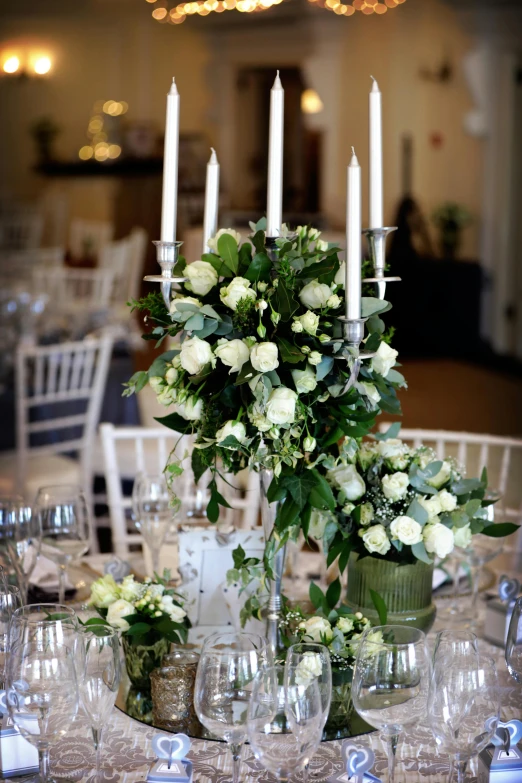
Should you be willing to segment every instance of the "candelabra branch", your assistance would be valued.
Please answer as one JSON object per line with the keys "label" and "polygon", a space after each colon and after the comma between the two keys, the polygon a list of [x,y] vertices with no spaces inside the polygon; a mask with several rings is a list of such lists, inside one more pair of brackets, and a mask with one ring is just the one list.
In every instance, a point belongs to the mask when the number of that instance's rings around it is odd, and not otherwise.
{"label": "candelabra branch", "polygon": [[155,241],[152,243],[156,246],[157,258],[158,263],[161,269],[161,275],[148,275],[143,278],[146,282],[155,282],[159,283],[166,307],[170,310],[171,290],[173,285],[184,282],[189,278],[180,276],[174,276],[173,271],[179,256],[179,250],[183,242],[179,241],[168,242],[160,241]]}
{"label": "candelabra branch", "polygon": [[389,234],[397,229],[397,227],[383,227],[381,228],[374,228],[364,229],[362,233],[367,237],[369,255],[374,267],[374,277],[366,278],[362,281],[365,283],[375,283],[377,296],[381,299],[385,299],[386,288],[386,284],[390,282],[398,282],[402,278],[395,276],[385,276],[385,254],[386,240]]}

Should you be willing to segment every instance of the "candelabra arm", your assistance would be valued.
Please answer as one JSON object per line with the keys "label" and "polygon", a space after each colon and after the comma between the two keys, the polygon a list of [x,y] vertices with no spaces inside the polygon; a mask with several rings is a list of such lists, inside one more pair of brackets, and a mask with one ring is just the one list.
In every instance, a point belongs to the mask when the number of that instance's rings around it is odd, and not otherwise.
{"label": "candelabra arm", "polygon": [[173,284],[185,282],[188,278],[184,277],[177,277],[173,275],[173,270],[178,260],[180,247],[183,243],[180,241],[167,242],[161,241],[155,241],[152,243],[156,246],[157,260],[161,270],[161,275],[147,275],[143,279],[148,282],[155,282],[159,283],[163,298],[167,309],[170,309],[171,291]]}
{"label": "candelabra arm", "polygon": [[367,283],[371,282],[375,283],[377,296],[382,301],[385,297],[387,283],[400,281],[401,277],[391,277],[385,275],[385,253],[387,236],[392,232],[396,230],[396,227],[384,227],[382,228],[374,228],[364,229],[362,233],[367,237],[369,255],[374,268],[374,277],[364,279],[363,282]]}

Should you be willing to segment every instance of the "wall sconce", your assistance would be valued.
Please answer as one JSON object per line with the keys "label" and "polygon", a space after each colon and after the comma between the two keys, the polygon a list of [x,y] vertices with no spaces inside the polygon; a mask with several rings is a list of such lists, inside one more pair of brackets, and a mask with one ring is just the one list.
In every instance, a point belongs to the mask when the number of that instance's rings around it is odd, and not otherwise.
{"label": "wall sconce", "polygon": [[50,56],[39,52],[13,53],[9,52],[4,55],[2,65],[2,71],[4,76],[23,78],[33,77],[38,78],[45,76],[51,71],[53,63]]}

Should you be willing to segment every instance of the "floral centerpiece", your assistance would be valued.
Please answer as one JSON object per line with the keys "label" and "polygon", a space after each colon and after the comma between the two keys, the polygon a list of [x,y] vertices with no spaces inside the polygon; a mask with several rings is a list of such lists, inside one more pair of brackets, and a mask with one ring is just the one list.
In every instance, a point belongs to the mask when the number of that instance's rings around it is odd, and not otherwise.
{"label": "floral centerpiece", "polygon": [[88,619],[87,624],[95,625],[101,622],[121,631],[127,672],[132,685],[127,698],[127,711],[131,716],[144,720],[151,720],[150,672],[160,666],[163,657],[169,650],[171,643],[186,643],[190,623],[183,607],[183,597],[169,585],[170,573],[164,570],[163,578],[145,579],[143,583],[135,581],[133,575],[126,576],[119,585],[111,575],[106,575],[92,583],[89,604],[95,608],[100,617]]}

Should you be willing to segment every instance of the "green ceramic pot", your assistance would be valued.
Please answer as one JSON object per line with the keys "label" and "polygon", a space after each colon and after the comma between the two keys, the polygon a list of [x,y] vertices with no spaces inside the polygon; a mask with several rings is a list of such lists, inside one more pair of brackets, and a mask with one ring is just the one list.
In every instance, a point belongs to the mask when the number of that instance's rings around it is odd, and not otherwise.
{"label": "green ceramic pot", "polygon": [[370,556],[360,558],[357,554],[351,553],[348,565],[348,584],[345,602],[353,612],[362,612],[375,626],[380,624],[379,618],[371,598],[370,589],[376,591],[385,601],[388,611],[388,624],[407,625],[426,632],[430,630],[435,620],[436,608],[432,600],[432,582],[434,566],[418,560],[413,564],[403,565]]}
{"label": "green ceramic pot", "polygon": [[126,704],[127,714],[141,721],[152,724],[152,705],[150,675],[153,670],[161,666],[163,656],[169,652],[171,642],[162,638],[149,645],[137,644],[123,634],[122,642],[127,673],[131,683],[131,687],[128,693]]}

